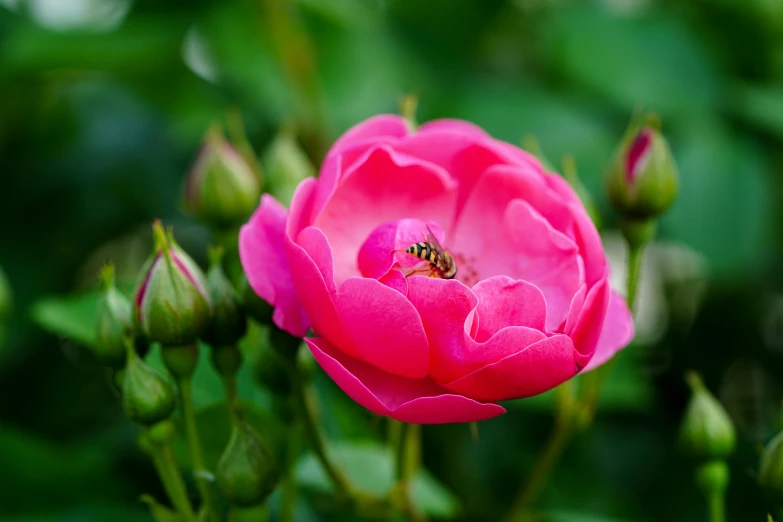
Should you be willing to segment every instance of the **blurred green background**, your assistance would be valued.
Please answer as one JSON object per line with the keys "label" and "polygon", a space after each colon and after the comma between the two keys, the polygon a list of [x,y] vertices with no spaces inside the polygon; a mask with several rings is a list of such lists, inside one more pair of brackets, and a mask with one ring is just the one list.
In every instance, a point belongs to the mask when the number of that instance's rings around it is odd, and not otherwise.
{"label": "blurred green background", "polygon": [[[152,468],[134,444],[138,429],[125,419],[107,375],[80,344],[90,341],[97,267],[112,257],[126,289],[148,251],[149,222],[157,216],[174,225],[183,246],[202,262],[209,232],[181,213],[181,185],[207,126],[233,108],[240,110],[252,143],[261,154],[284,123],[296,127],[302,145],[315,162],[331,141],[354,123],[379,112],[396,112],[399,96],[413,92],[419,96],[419,118],[455,117],[471,120],[498,137],[516,143],[533,134],[553,163],[570,153],[603,212],[605,241],[622,285],[622,245],[601,189],[601,176],[634,108],[641,106],[659,113],[681,169],[681,196],[661,225],[660,241],[648,253],[639,312],[639,338],[622,359],[606,388],[595,426],[569,449],[540,500],[542,522],[683,521],[707,520],[688,462],[677,452],[677,430],[687,396],[682,373],[694,367],[725,403],[741,432],[739,451],[731,460],[732,480],[728,495],[728,520],[763,521],[769,507],[755,483],[759,449],[779,428],[783,359],[783,258],[780,246],[783,154],[783,1],[767,0],[0,0],[0,263],[14,294],[13,310],[0,329],[0,521],[151,521],[138,496],[146,491],[164,497]],[[552,399],[547,396],[508,403],[509,414],[481,424],[477,443],[466,425],[424,427],[424,463],[430,471],[424,491],[434,516],[480,521],[500,520],[552,426]],[[314,382],[326,431],[349,454],[345,461],[359,475],[373,471],[382,424],[347,398],[321,373]],[[349,520],[319,507],[319,475],[305,458],[298,469],[304,487],[296,520]],[[197,392],[201,407],[221,400],[219,383],[205,367]],[[246,371],[241,393],[264,408],[269,398]]]}

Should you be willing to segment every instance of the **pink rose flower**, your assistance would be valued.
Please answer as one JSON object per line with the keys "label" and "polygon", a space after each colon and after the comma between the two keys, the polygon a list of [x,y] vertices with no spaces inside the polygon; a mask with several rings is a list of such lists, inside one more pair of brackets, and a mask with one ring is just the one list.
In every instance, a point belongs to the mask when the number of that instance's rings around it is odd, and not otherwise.
{"label": "pink rose flower", "polygon": [[[317,336],[305,340],[319,364],[350,397],[374,413],[413,423],[470,422],[494,417],[506,411],[496,402],[539,394],[606,361],[633,338],[633,322],[623,298],[609,289],[607,260],[598,234],[576,194],[560,176],[546,173],[533,156],[510,144],[493,139],[477,126],[458,120],[435,120],[411,132],[402,117],[380,114],[350,129],[333,145],[324,162],[318,179],[308,178],[299,185],[288,210],[267,194],[240,234],[240,256],[251,287],[274,307],[274,324],[296,336],[304,336],[311,327]],[[457,268],[456,278],[430,277],[429,264],[403,251],[426,237],[428,229],[452,256]]]}

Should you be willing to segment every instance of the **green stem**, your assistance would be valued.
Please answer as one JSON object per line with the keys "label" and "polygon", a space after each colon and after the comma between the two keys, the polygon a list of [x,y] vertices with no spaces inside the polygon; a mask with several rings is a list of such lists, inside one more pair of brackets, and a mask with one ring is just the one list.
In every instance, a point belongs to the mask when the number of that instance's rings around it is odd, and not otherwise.
{"label": "green stem", "polygon": [[226,399],[230,413],[234,416],[236,416],[239,404],[239,400],[236,376],[226,376],[222,378]]}
{"label": "green stem", "polygon": [[152,450],[152,460],[172,505],[179,515],[184,518],[187,522],[195,521],[196,517],[194,511],[188,498],[187,491],[180,472],[175,458],[169,445],[161,446],[153,444]]}
{"label": "green stem", "polygon": [[713,492],[708,495],[707,499],[709,518],[709,522],[725,522],[725,500],[723,492]]}
{"label": "green stem", "polygon": [[308,438],[313,450],[336,488],[338,496],[344,499],[350,499],[352,495],[352,489],[348,481],[342,473],[334,464],[327,455],[325,443],[317,426],[311,406],[305,395],[304,384],[301,378],[295,359],[289,365],[293,397],[304,427],[305,433]]}
{"label": "green stem", "polygon": [[629,245],[628,260],[628,268],[627,287],[626,298],[629,309],[633,312],[635,308],[635,304],[640,276],[642,261],[642,256],[645,245],[633,246]]}
{"label": "green stem", "polygon": [[295,512],[297,497],[297,485],[294,470],[299,452],[300,423],[294,422],[290,428],[290,434],[286,443],[286,453],[287,463],[282,486],[280,522],[294,522]]}
{"label": "green stem", "polygon": [[203,453],[197,429],[192,397],[192,382],[190,378],[180,378],[178,384],[187,440],[192,468],[200,496],[206,509],[210,514],[212,520],[216,522],[220,520],[220,515],[215,496],[213,491],[209,473],[204,464]]}
{"label": "green stem", "polygon": [[400,508],[408,520],[412,522],[420,522],[426,520],[423,516],[415,507],[411,495],[412,482],[420,464],[421,452],[421,426],[417,424],[400,423],[400,434],[396,448],[395,463],[395,468],[397,483],[392,493],[396,498]]}
{"label": "green stem", "polygon": [[545,445],[539,455],[525,483],[518,494],[506,522],[513,522],[524,520],[529,508],[538,498],[557,463],[567,447],[573,433],[572,423],[559,419],[556,423]]}

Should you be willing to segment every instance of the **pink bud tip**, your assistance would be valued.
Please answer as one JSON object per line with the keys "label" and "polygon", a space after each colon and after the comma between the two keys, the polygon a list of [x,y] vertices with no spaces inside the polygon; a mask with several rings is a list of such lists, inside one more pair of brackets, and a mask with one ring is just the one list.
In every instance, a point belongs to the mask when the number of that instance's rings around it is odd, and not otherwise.
{"label": "pink bud tip", "polygon": [[626,160],[626,181],[630,184],[634,183],[644,164],[644,160],[649,152],[652,139],[652,130],[648,128],[643,128],[637,135],[629,148]]}

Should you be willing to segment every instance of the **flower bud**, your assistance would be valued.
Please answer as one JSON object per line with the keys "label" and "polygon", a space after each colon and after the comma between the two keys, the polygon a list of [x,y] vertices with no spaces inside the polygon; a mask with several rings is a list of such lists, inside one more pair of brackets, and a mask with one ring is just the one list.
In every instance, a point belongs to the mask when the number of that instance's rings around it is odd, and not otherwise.
{"label": "flower bud", "polygon": [[211,304],[204,275],[195,263],[176,243],[170,231],[167,235],[160,222],[156,221],[153,227],[156,245],[155,253],[147,264],[143,279],[135,295],[135,317],[141,331],[151,342],[159,342],[164,345],[177,345],[192,344],[209,327],[211,319]]}
{"label": "flower bud", "polygon": [[302,344],[302,339],[291,335],[287,332],[271,324],[269,332],[269,338],[272,348],[285,360],[290,361],[294,361],[297,359],[298,353]]}
{"label": "flower bud", "polygon": [[291,390],[289,373],[280,357],[268,344],[264,344],[257,349],[253,355],[251,361],[254,376],[259,383],[276,395],[287,395]]}
{"label": "flower bud", "polygon": [[10,285],[2,269],[0,269],[0,321],[6,318],[10,312],[12,304],[12,295]]}
{"label": "flower bud", "polygon": [[259,296],[255,292],[250,285],[245,275],[243,273],[239,291],[241,297],[241,301],[244,309],[249,316],[261,324],[272,324],[273,307]]}
{"label": "flower bud", "polygon": [[309,159],[296,140],[292,129],[283,128],[278,134],[266,152],[262,160],[266,177],[270,187],[269,191],[279,201],[287,205],[290,201],[296,188],[303,179],[315,176],[316,170]]}
{"label": "flower bud", "polygon": [[152,425],[168,418],[175,408],[175,395],[171,384],[163,375],[140,359],[132,348],[128,346],[127,355],[127,361],[122,389],[124,410],[129,418],[134,422],[145,425]]}
{"label": "flower bud", "polygon": [[678,189],[678,171],[672,153],[666,140],[660,132],[657,121],[649,115],[644,123],[632,122],[623,140],[616,151],[607,178],[608,195],[612,204],[622,216],[635,220],[645,220],[657,217],[663,213],[670,207],[677,195]]}
{"label": "flower bud", "polygon": [[233,378],[238,372],[242,362],[242,355],[238,348],[234,345],[221,345],[212,348],[211,359],[213,366],[221,377],[226,378]]}
{"label": "flower bud", "polygon": [[197,366],[199,351],[196,343],[181,345],[167,345],[161,346],[161,355],[166,369],[178,380],[183,379],[187,379],[193,376]]}
{"label": "flower bud", "polygon": [[124,364],[126,354],[125,339],[133,335],[132,322],[132,307],[130,301],[116,289],[114,282],[114,267],[110,263],[103,267],[101,274],[103,293],[99,301],[96,322],[96,337],[95,354],[99,361],[111,367],[119,368]]}
{"label": "flower bud", "polygon": [[207,284],[213,307],[213,313],[211,325],[205,336],[206,341],[214,346],[234,345],[244,336],[247,330],[247,320],[236,293],[222,268],[223,249],[218,247],[210,250],[209,254],[210,260],[210,266],[207,276]]}
{"label": "flower bud", "polygon": [[257,206],[261,193],[260,181],[252,168],[237,150],[225,139],[220,131],[214,129],[208,133],[203,142],[202,147],[187,177],[185,188],[185,204],[188,211],[198,218],[218,228],[226,228],[243,223]]}
{"label": "flower bud", "polygon": [[692,396],[687,408],[680,432],[680,441],[684,451],[693,457],[700,459],[716,459],[728,457],[734,452],[736,438],[734,426],[728,414],[721,403],[708,391],[697,374],[690,372],[685,378],[692,390]]}
{"label": "flower bud", "polygon": [[783,431],[769,442],[762,453],[759,475],[759,483],[764,489],[768,496],[775,502],[779,504],[783,504]]}
{"label": "flower bud", "polygon": [[217,465],[216,477],[218,488],[233,505],[244,507],[260,504],[271,494],[278,480],[278,473],[272,454],[256,431],[246,422],[240,420],[234,423],[229,442]]}

